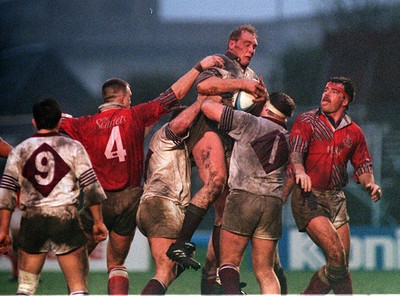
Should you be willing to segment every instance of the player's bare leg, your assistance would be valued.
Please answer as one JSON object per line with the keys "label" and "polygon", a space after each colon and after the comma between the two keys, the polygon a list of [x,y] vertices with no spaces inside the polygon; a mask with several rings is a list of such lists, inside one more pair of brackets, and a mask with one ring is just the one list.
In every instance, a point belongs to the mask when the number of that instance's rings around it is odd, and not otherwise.
{"label": "player's bare leg", "polygon": [[149,281],[142,291],[140,295],[162,295],[166,293],[168,287],[175,279],[177,275],[177,264],[166,256],[166,253],[171,244],[175,242],[175,239],[159,238],[149,238],[149,243],[153,259],[155,266],[155,274],[153,278]]}
{"label": "player's bare leg", "polygon": [[252,238],[252,260],[253,270],[256,278],[260,286],[260,294],[281,294],[280,285],[278,279],[274,271],[274,262],[276,250],[277,242],[276,240],[269,240],[256,238]]}
{"label": "player's bare leg", "polygon": [[212,290],[213,287],[216,282],[217,274],[217,269],[218,265],[217,265],[211,236],[209,240],[207,251],[205,259],[205,263],[202,269],[202,273],[200,286],[201,288],[201,295],[214,294],[220,294],[218,293],[213,293]]}
{"label": "player's bare leg", "polygon": [[286,295],[288,292],[287,280],[283,269],[281,264],[279,255],[278,246],[277,247],[275,252],[274,267],[274,271],[278,279],[281,289],[281,293],[282,295]]}
{"label": "player's bare leg", "polygon": [[239,268],[244,252],[249,240],[249,238],[245,236],[240,236],[227,231],[221,228],[220,249],[220,259],[221,263],[219,271],[219,275],[225,294],[231,294],[240,295],[240,281]]}
{"label": "player's bare leg", "polygon": [[345,248],[341,239],[338,233],[328,218],[320,216],[311,220],[307,226],[306,230],[311,239],[322,249],[326,258],[327,262],[312,278],[309,285],[303,293],[306,294],[327,294],[335,283],[342,281],[347,277],[347,262]]}
{"label": "player's bare leg", "polygon": [[[350,231],[349,224],[347,223],[337,229],[337,231],[340,237],[345,250],[346,256],[346,263],[347,267],[349,265],[350,251]],[[332,287],[334,294],[352,294],[353,292],[352,285],[352,281],[351,277],[350,272],[348,272],[345,277],[343,281],[341,281],[335,285]]]}
{"label": "player's bare leg", "polygon": [[81,294],[88,293],[88,289],[87,282],[89,267],[87,252],[85,247],[82,247],[64,255],[58,255],[57,258],[58,262],[63,273],[69,289],[70,294],[78,293]]}
{"label": "player's bare leg", "polygon": [[213,203],[215,216],[214,220],[214,224],[212,234],[209,242],[204,266],[202,270],[201,287],[201,294],[222,294],[220,282],[216,283],[217,277],[217,270],[220,265],[220,234],[222,222],[222,218],[223,214],[226,197],[229,192],[228,187],[225,187],[224,191],[217,200]]}
{"label": "player's bare leg", "polygon": [[186,210],[182,228],[176,243],[171,246],[167,253],[168,257],[176,261],[187,268],[200,269],[200,264],[185,252],[185,244],[189,243],[195,231],[203,219],[212,203],[220,196],[226,184],[227,172],[225,160],[224,148],[220,137],[214,132],[206,132],[200,140],[195,146],[192,152],[197,166],[199,175],[203,183],[203,187],[195,194]]}
{"label": "player's bare leg", "polygon": [[18,287],[17,294],[26,295],[31,295],[35,294],[35,292],[39,284],[40,274],[46,258],[47,253],[35,254],[30,254],[22,250],[19,250],[18,253],[19,262],[18,263],[19,270],[18,281]]}
{"label": "player's bare leg", "polygon": [[122,236],[117,234],[113,231],[109,231],[109,238],[107,248],[107,264],[109,280],[108,281],[108,291],[109,295],[127,295],[129,290],[129,278],[128,273],[125,266],[124,266],[126,258],[129,252],[130,248],[134,235],[126,236]]}

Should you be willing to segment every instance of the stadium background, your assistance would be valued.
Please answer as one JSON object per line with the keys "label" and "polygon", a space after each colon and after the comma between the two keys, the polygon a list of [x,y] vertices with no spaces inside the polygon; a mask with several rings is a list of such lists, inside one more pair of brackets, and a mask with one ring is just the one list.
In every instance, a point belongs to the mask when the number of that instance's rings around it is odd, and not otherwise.
{"label": "stadium background", "polygon": [[[321,1],[293,0],[244,1],[249,9],[237,7],[242,13],[235,13],[233,7],[242,5],[235,1],[227,1],[214,7],[212,1],[201,2],[162,0],[141,1],[125,0],[121,1],[39,0],[4,1],[0,2],[0,84],[2,91],[0,97],[0,136],[14,146],[34,132],[30,122],[32,101],[40,96],[49,95],[57,97],[65,111],[76,116],[95,112],[100,102],[100,88],[105,79],[115,76],[128,80],[132,84],[133,104],[152,99],[182,75],[203,56],[225,51],[227,38],[232,28],[244,23],[251,23],[258,29],[259,45],[251,67],[264,78],[270,92],[277,90],[288,92],[299,105],[296,114],[317,106],[325,80],[330,76],[342,74],[349,76],[356,82],[358,93],[349,113],[364,129],[372,153],[377,182],[383,186],[384,198],[379,204],[373,204],[365,193],[351,180],[347,190],[353,237],[351,266],[361,274],[389,272],[400,280],[400,214],[398,202],[400,177],[400,132],[398,128],[400,60],[397,55],[400,44],[400,1],[371,1],[343,0]],[[322,257],[308,239],[295,230],[290,211],[290,206],[286,205],[284,211],[284,236],[279,246],[285,270],[306,274],[321,265]],[[151,265],[145,240],[139,236],[133,246],[128,264],[132,271],[147,274]],[[211,210],[194,238],[201,248],[206,245],[214,218]],[[101,249],[92,260],[92,269],[105,270]],[[3,255],[0,259],[0,267],[2,280],[10,267]],[[54,258],[50,258],[47,270],[58,269],[54,262]],[[247,256],[242,264],[251,271],[251,264]],[[193,191],[201,186],[195,173]],[[185,100],[193,101],[196,95],[192,91]],[[0,159],[0,170],[4,167],[5,161]],[[258,5],[256,15],[250,8]],[[395,291],[400,292],[400,283]],[[384,293],[384,289],[374,293]]]}

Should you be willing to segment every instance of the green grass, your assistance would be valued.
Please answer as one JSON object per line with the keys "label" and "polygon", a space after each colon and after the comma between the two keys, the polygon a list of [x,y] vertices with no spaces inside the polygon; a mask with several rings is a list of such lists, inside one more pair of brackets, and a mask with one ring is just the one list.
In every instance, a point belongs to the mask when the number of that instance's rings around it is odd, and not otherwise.
{"label": "green grass", "polygon": [[[373,271],[364,272],[354,271],[352,273],[354,293],[359,294],[400,294],[400,271]],[[172,284],[168,290],[168,294],[200,294],[200,272],[189,270],[184,273]],[[61,272],[43,272],[42,276],[42,280],[37,291],[37,295],[45,295],[66,294],[65,282]],[[312,272],[290,271],[286,272],[290,294],[299,294],[307,284],[313,273]],[[107,294],[107,277],[106,273],[94,272],[89,275],[89,290],[90,294]],[[130,294],[139,294],[141,290],[147,282],[152,277],[152,273],[130,273]],[[8,282],[9,273],[5,272],[0,272],[0,295],[10,295],[15,294],[17,287],[17,283],[12,283]],[[247,283],[247,287],[244,289],[247,294],[259,294],[258,286],[251,272],[249,271],[242,271],[241,276],[241,280]]]}
{"label": "green grass", "polygon": [[[400,294],[400,270],[396,271],[352,271],[354,294]],[[167,294],[200,294],[200,283],[201,271],[186,270],[169,288]],[[66,295],[66,286],[65,281],[61,272],[42,272],[42,280],[37,291],[37,295],[51,295],[62,294]],[[305,288],[313,273],[310,271],[285,271],[288,283],[289,294],[299,294]],[[90,294],[95,295],[107,294],[107,276],[106,272],[89,272],[89,290]],[[153,272],[130,272],[130,294],[139,294],[149,279],[153,276]],[[248,286],[244,289],[247,294],[259,294],[259,288],[248,263],[243,262],[241,269],[241,281],[246,282]],[[8,281],[10,273],[2,271],[0,274],[0,295],[10,295],[15,294],[17,287],[17,283]],[[196,255],[196,259],[203,263],[201,259],[204,258],[204,250],[199,249]]]}

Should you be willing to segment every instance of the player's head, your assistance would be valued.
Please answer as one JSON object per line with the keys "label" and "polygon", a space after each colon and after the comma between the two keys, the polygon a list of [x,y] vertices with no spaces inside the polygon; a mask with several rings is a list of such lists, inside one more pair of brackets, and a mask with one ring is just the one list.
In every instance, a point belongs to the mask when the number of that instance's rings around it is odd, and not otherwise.
{"label": "player's head", "polygon": [[105,103],[112,102],[120,103],[126,108],[130,107],[131,103],[131,98],[132,94],[129,83],[119,78],[111,78],[104,83],[102,87],[102,96]]}
{"label": "player's head", "polygon": [[322,112],[335,118],[338,120],[342,115],[349,107],[350,104],[354,99],[355,94],[354,87],[350,79],[346,77],[341,76],[339,77],[334,77],[329,79],[325,86],[321,97],[320,106]]}
{"label": "player's head", "polygon": [[294,112],[296,108],[296,105],[293,99],[288,95],[284,93],[280,92],[274,92],[269,95],[269,100],[265,103],[265,107],[263,110],[266,114],[281,118],[282,120],[286,120],[293,115]]}
{"label": "player's head", "polygon": [[32,108],[33,114],[34,124],[38,130],[44,129],[51,130],[57,127],[61,117],[62,112],[59,103],[53,98],[46,98],[34,103]]}
{"label": "player's head", "polygon": [[232,31],[230,35],[228,40],[227,49],[238,57],[240,64],[245,67],[249,65],[252,58],[258,45],[257,37],[258,38],[256,29],[252,25],[246,24],[236,28],[236,29]]}

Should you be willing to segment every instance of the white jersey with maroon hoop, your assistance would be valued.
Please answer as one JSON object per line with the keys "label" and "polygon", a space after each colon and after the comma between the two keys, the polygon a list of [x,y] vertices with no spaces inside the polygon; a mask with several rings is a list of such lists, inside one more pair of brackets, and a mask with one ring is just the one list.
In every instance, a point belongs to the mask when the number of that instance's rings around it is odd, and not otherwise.
{"label": "white jersey with maroon hoop", "polygon": [[56,207],[68,205],[77,205],[81,188],[85,191],[86,204],[89,206],[100,202],[106,198],[104,192],[97,179],[86,151],[79,142],[66,137],[54,132],[45,134],[36,134],[24,141],[13,149],[8,158],[2,179],[0,181],[0,208],[12,210],[16,207],[17,194],[20,190],[20,208],[24,210],[31,207],[43,208],[48,207]]}

